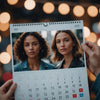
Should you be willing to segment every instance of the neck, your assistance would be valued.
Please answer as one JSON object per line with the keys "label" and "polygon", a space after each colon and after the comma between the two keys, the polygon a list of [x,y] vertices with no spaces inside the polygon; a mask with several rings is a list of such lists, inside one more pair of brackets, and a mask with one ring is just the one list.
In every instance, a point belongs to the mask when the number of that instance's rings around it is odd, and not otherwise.
{"label": "neck", "polygon": [[31,70],[39,70],[40,68],[40,62],[39,58],[28,58],[28,65]]}
{"label": "neck", "polygon": [[63,68],[68,68],[70,65],[73,59],[72,53],[71,55],[65,55],[64,57],[65,63],[63,64]]}

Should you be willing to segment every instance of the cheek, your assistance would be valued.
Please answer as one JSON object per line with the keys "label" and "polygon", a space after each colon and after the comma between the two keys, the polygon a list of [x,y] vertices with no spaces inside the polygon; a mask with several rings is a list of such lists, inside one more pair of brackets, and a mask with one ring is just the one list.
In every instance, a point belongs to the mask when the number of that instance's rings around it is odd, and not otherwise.
{"label": "cheek", "polygon": [[40,46],[38,46],[34,49],[38,52],[40,51]]}
{"label": "cheek", "polygon": [[66,48],[71,49],[73,49],[73,44],[72,43],[68,43],[67,45],[66,43]]}
{"label": "cheek", "polygon": [[60,45],[57,44],[56,46],[59,51]]}
{"label": "cheek", "polygon": [[27,48],[24,47],[24,51],[27,52],[28,51]]}

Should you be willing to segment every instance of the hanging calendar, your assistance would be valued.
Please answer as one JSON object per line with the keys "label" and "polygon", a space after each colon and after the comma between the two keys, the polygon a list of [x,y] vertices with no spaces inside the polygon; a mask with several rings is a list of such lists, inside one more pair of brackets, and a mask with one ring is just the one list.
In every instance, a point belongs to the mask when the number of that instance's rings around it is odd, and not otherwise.
{"label": "hanging calendar", "polygon": [[[70,31],[74,33],[74,34],[77,38],[80,44],[83,42],[84,42],[83,21],[81,20],[77,20],[79,21],[70,21],[52,22],[30,23],[10,24],[10,35],[12,50],[12,63],[13,79],[17,84],[17,88],[15,92],[15,100],[90,100],[89,93],[88,81],[87,77],[87,73],[86,60],[84,52],[83,51],[83,55],[80,59],[81,62],[83,62],[83,65],[79,66],[74,66],[74,63],[73,65],[74,67],[67,68],[57,67],[58,65],[59,67],[62,60],[58,61],[55,63],[54,64],[51,60],[53,53],[51,46],[54,38],[57,32],[58,31],[62,31],[62,32],[70,30]],[[49,56],[41,59],[44,62],[49,65],[49,64],[53,66],[52,68],[45,68],[44,70],[45,65],[43,65],[43,69],[41,68],[37,70],[33,70],[29,69],[29,68],[23,70],[22,68],[26,67],[26,65],[27,65],[28,68],[28,60],[27,62],[26,60],[27,64],[22,64],[23,61],[20,61],[16,55],[14,51],[14,45],[19,38],[21,38],[22,34],[30,33],[33,32],[37,32],[46,40],[48,44],[50,49],[50,53]],[[17,64],[18,66],[20,63],[20,68],[16,68]],[[33,53],[35,52],[30,52],[31,55],[35,54]],[[62,49],[63,52],[66,49]],[[20,47],[19,50],[22,50]],[[22,47],[24,44],[20,46]],[[75,49],[75,48],[76,47],[72,48]]]}

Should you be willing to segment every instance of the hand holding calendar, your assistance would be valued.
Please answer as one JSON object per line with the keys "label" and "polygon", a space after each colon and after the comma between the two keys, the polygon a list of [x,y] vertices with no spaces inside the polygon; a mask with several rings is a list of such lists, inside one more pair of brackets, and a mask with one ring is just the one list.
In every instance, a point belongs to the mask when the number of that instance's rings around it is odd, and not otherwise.
{"label": "hand holding calendar", "polygon": [[84,51],[88,54],[88,56],[87,60],[88,66],[91,72],[97,76],[100,71],[100,60],[99,62],[100,58],[100,47],[95,44],[94,44],[90,42],[85,42],[87,43],[82,44],[82,47]]}

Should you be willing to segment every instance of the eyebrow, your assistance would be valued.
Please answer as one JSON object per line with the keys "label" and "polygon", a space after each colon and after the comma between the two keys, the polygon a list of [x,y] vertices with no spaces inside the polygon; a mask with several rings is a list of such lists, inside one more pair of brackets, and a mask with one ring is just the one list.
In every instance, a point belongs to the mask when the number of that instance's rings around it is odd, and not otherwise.
{"label": "eyebrow", "polygon": [[[66,37],[62,38],[64,39],[68,39],[67,35]],[[56,40],[61,40],[58,38],[56,38]]]}

